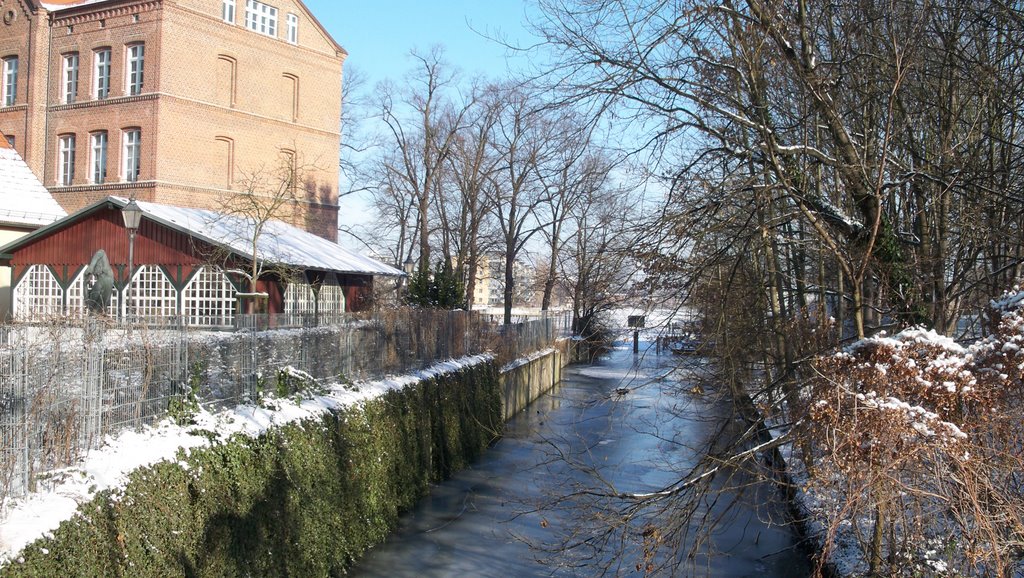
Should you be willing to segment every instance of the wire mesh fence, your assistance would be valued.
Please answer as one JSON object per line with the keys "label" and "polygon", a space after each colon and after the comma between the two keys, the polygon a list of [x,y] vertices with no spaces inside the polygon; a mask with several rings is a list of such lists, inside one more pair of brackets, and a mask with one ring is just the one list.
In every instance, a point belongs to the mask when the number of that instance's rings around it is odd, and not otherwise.
{"label": "wire mesh fence", "polygon": [[0,502],[55,485],[68,475],[84,452],[99,445],[105,436],[159,422],[187,397],[194,396],[206,407],[215,408],[253,402],[266,392],[287,393],[293,382],[287,377],[298,374],[322,381],[358,381],[411,372],[436,362],[491,351],[501,364],[549,346],[567,331],[568,323],[563,316],[544,316],[503,326],[472,312],[400,309],[320,318],[258,315],[237,317],[234,331],[199,331],[179,321],[134,325],[89,319],[70,321],[56,318],[46,323],[0,326]]}

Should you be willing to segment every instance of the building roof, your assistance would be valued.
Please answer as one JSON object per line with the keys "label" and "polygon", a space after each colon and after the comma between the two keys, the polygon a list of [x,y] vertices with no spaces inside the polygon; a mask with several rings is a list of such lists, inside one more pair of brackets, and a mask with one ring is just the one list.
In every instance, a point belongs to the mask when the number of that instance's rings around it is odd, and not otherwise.
{"label": "building roof", "polygon": [[0,135],[0,224],[30,227],[46,225],[64,217],[66,213],[42,184],[17,152],[8,145],[6,138]]}
{"label": "building roof", "polygon": [[[373,259],[357,254],[331,241],[280,221],[267,221],[257,243],[256,260],[310,270],[319,270],[337,273],[390,276],[404,276],[403,272]],[[228,251],[247,260],[253,259],[252,241],[255,225],[239,216],[229,215],[206,209],[186,208],[141,201],[136,201],[146,219]],[[90,214],[111,206],[119,210],[128,204],[128,199],[111,196],[0,248],[0,254],[9,253],[68,224],[78,221]]]}
{"label": "building roof", "polygon": [[[114,1],[112,0],[36,0],[37,4],[45,9],[49,12],[55,12],[95,4]],[[316,28],[334,45],[335,49],[343,55],[347,56],[348,52],[336,41],[312,12],[307,8],[302,0],[295,0],[296,4],[304,10],[311,20]]]}

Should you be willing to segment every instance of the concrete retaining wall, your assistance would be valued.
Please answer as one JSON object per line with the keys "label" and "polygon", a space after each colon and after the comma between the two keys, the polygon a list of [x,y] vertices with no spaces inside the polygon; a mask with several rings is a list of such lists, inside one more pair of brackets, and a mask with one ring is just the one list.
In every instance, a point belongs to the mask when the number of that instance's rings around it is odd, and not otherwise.
{"label": "concrete retaining wall", "polygon": [[549,391],[561,381],[562,368],[573,361],[574,342],[569,340],[560,340],[550,349],[539,352],[523,360],[519,360],[502,368],[499,378],[501,394],[503,418],[506,422],[535,400]]}

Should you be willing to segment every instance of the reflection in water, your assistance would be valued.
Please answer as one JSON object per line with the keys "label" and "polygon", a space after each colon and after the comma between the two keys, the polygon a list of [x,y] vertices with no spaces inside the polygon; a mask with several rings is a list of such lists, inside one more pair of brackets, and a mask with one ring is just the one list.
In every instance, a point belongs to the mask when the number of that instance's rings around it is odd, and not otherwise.
{"label": "reflection in water", "polygon": [[[653,491],[675,481],[696,459],[699,444],[728,422],[720,406],[706,396],[679,394],[689,389],[671,356],[643,355],[635,359],[630,350],[620,349],[594,365],[566,368],[562,386],[533,404],[506,425],[505,435],[479,462],[437,487],[401,520],[400,527],[386,543],[371,551],[351,572],[358,576],[428,577],[442,576],[590,576],[599,565],[610,567],[610,574],[635,574],[638,563],[643,570],[642,535],[640,550],[623,549],[617,533],[593,533],[595,529],[613,527],[620,519],[612,515],[600,520],[584,506],[584,499],[563,500],[576,489],[598,487],[632,492]],[[698,554],[687,560],[685,553],[693,543],[675,548],[684,554],[673,570],[681,575],[772,578],[808,575],[807,560],[793,546],[795,538],[781,522],[780,509],[772,507],[778,491],[763,485],[749,485],[739,498],[731,492],[699,513],[725,516]],[[583,546],[566,552],[558,547],[567,539]],[[739,473],[731,478],[731,484],[748,485]],[[741,500],[730,509],[725,506],[733,499]],[[647,537],[657,537],[652,528]]]}

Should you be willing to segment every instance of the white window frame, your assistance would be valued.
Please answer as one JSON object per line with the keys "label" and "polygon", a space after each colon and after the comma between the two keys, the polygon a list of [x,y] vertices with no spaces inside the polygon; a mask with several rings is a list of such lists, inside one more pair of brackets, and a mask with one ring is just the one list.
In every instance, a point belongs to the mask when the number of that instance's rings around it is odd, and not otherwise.
{"label": "white window frame", "polygon": [[131,282],[126,290],[131,292],[131,299],[126,301],[126,305],[130,303],[131,311],[125,311],[126,315],[130,313],[136,318],[144,320],[154,320],[176,316],[178,311],[178,292],[162,269],[155,265],[142,265],[136,270]]}
{"label": "white window frame", "polygon": [[141,129],[134,128],[122,130],[122,166],[121,175],[123,182],[137,182],[139,178],[141,166]]}
{"label": "white window frame", "polygon": [[58,137],[58,184],[61,186],[71,186],[74,181],[76,149],[76,136],[73,134],[65,134]]}
{"label": "white window frame", "polygon": [[236,0],[223,0],[222,11],[222,18],[224,22],[231,24],[236,24]]}
{"label": "white window frame", "polygon": [[236,289],[222,269],[218,267],[203,267],[195,274],[182,291],[182,312],[186,324],[192,326],[233,326],[236,301]]}
{"label": "white window frame", "polygon": [[18,283],[13,292],[12,308],[15,317],[24,320],[29,320],[49,315],[58,315],[63,313],[63,304],[64,292],[56,278],[46,265],[32,265]]}
{"label": "white window frame", "polygon": [[109,138],[107,131],[98,131],[91,134],[90,139],[90,182],[94,184],[102,184],[106,182],[107,164],[107,154]]}
{"label": "white window frame", "polygon": [[126,46],[126,81],[125,94],[130,96],[142,94],[144,86],[145,43],[135,43]]}
{"label": "white window frame", "polygon": [[321,316],[328,315],[339,315],[346,312],[346,298],[343,289],[339,284],[334,275],[328,275],[319,288],[317,295],[318,305],[318,312]]}
{"label": "white window frame", "polygon": [[246,27],[255,32],[268,36],[276,38],[277,34],[278,9],[275,7],[257,0],[246,0]]}
{"label": "white window frame", "polygon": [[17,101],[17,86],[19,62],[18,56],[10,56],[3,59],[3,75],[2,98],[3,106],[13,106]]}
{"label": "white window frame", "polygon": [[109,98],[110,91],[111,69],[112,52],[110,48],[102,48],[94,51],[94,68],[93,95],[96,100],[103,100]]}
{"label": "white window frame", "polygon": [[308,283],[293,282],[287,284],[284,297],[284,313],[293,315],[302,314],[313,314],[316,310],[316,295],[311,287]]}
{"label": "white window frame", "polygon": [[294,13],[288,13],[286,18],[287,24],[287,41],[292,44],[298,44],[298,23],[299,25],[298,16]]}
{"label": "white window frame", "polygon": [[71,52],[63,56],[62,76],[63,84],[63,102],[66,104],[71,104],[75,102],[77,98],[78,89],[80,57],[78,52]]}

